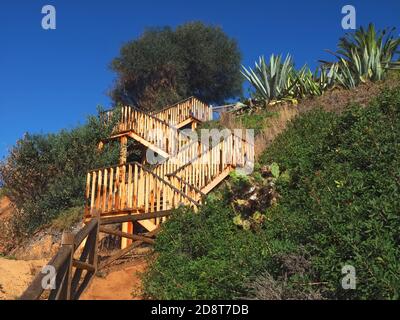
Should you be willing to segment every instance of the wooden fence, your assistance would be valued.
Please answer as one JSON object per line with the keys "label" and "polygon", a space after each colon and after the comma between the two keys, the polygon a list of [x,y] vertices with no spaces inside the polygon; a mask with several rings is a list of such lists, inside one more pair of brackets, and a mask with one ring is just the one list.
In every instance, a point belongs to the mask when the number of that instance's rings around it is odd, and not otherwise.
{"label": "wooden fence", "polygon": [[187,194],[195,194],[195,189],[189,191],[190,187],[176,180],[172,182],[162,178],[151,170],[144,167],[138,163],[129,163],[127,164],[94,170],[87,174],[86,195],[86,203],[85,218],[91,218],[95,212],[101,212],[101,215],[107,215],[120,214],[126,212],[133,213],[166,211],[176,207],[180,204],[189,205],[197,207],[199,203]]}
{"label": "wooden fence", "polygon": [[[89,284],[97,270],[97,261],[98,255],[97,248],[99,229],[99,218],[94,218],[82,229],[75,235],[71,233],[64,233],[61,247],[57,254],[50,261],[47,265],[50,268],[45,271],[55,271],[54,277],[47,279],[48,273],[39,273],[28,288],[20,298],[22,300],[37,300],[41,299],[56,300],[74,300],[79,298],[82,293]],[[79,253],[78,249],[85,240],[85,243],[78,259],[75,259],[75,255]],[[48,289],[44,285],[52,285]]]}
{"label": "wooden fence", "polygon": [[233,168],[239,167],[252,166],[254,159],[254,146],[240,137],[231,134],[215,145],[210,144],[209,148],[203,148],[201,154],[192,159],[187,159],[185,164],[167,175],[170,177],[178,177],[182,181],[203,193],[208,193],[214,187],[233,170]]}
{"label": "wooden fence", "polygon": [[213,119],[212,108],[208,105],[202,102],[198,99],[194,97],[191,97],[182,101],[167,107],[159,111],[152,112],[151,114],[164,121],[172,125],[178,125],[189,118],[193,117],[198,120],[204,122],[209,121]]}

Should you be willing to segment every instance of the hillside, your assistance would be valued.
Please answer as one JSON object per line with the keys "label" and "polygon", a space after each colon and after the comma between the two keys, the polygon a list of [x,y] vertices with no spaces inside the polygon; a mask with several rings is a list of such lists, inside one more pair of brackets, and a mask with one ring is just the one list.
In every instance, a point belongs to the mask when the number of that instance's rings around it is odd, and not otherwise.
{"label": "hillside", "polygon": [[[311,106],[309,101],[298,106],[298,114],[260,156],[255,171],[250,177],[235,175],[208,198],[199,215],[187,210],[178,210],[165,226],[156,243],[157,260],[151,265],[145,280],[145,291],[151,297],[159,299],[228,299],[244,297],[263,299],[395,299],[399,297],[400,282],[398,275],[400,256],[398,237],[399,230],[400,156],[398,147],[400,134],[400,89],[396,74],[390,85],[366,86],[355,91],[337,91],[317,100],[319,107]],[[343,267],[355,267],[357,278],[357,290],[342,289]],[[346,108],[338,102],[332,106],[332,96],[343,102],[350,98]],[[365,91],[372,91],[371,95],[365,96]]]}

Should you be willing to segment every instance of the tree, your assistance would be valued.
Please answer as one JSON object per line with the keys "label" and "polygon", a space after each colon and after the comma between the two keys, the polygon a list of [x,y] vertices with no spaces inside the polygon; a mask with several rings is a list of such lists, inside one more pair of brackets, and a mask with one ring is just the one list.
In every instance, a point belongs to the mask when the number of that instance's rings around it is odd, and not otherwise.
{"label": "tree", "polygon": [[206,25],[200,22],[193,22],[179,26],[174,30],[169,27],[148,29],[137,39],[126,44],[121,48],[120,55],[112,61],[111,68],[117,75],[116,83],[111,93],[112,98],[116,103],[133,104],[145,110],[153,110],[161,108],[190,96],[194,95],[208,103],[221,103],[226,99],[235,97],[241,94],[242,86],[242,78],[240,72],[241,55],[235,40],[230,38],[218,27]]}

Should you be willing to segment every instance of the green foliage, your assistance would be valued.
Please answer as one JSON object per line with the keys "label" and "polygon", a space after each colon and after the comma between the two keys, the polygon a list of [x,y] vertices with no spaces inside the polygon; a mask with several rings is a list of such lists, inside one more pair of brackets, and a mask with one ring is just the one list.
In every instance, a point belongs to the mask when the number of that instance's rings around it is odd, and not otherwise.
{"label": "green foliage", "polygon": [[242,296],[245,292],[246,279],[253,274],[257,274],[262,268],[268,252],[262,233],[258,233],[238,228],[231,222],[234,217],[226,200],[209,198],[208,203],[202,207],[199,214],[187,209],[176,210],[172,217],[165,225],[156,242],[155,250],[157,254],[157,259],[151,266],[145,278],[144,284],[145,292],[151,297],[161,299],[230,299]]}
{"label": "green foliage", "polygon": [[274,178],[279,178],[280,174],[280,170],[279,166],[275,161],[273,164],[272,162],[271,168],[271,172]]}
{"label": "green foliage", "polygon": [[242,79],[239,71],[241,56],[236,41],[230,38],[218,27],[208,26],[200,22],[191,22],[179,26],[174,30],[168,27],[159,29],[148,29],[136,40],[130,42],[122,47],[119,57],[113,60],[111,67],[117,74],[117,84],[112,94],[114,101],[138,105],[145,110],[152,110],[161,108],[193,95],[209,103],[222,103],[225,99],[237,96],[241,94]]}
{"label": "green foliage", "polygon": [[266,110],[262,110],[261,112],[253,113],[254,114],[245,113],[236,117],[240,121],[244,128],[253,129],[255,133],[255,135],[259,134],[263,130],[265,126],[265,122],[266,118],[278,115],[275,113],[270,112]]}
{"label": "green foliage", "polygon": [[335,84],[338,66],[333,64],[331,67],[319,67],[314,73],[305,65],[298,71],[294,70],[293,73],[294,85],[291,91],[291,96],[298,98],[304,98],[308,96],[319,96],[323,94],[325,90],[332,88]]}
{"label": "green foliage", "polygon": [[15,232],[21,236],[31,233],[43,224],[47,224],[66,209],[83,205],[86,174],[89,169],[110,165],[116,162],[118,158],[118,149],[116,145],[108,144],[100,155],[97,149],[98,142],[110,134],[114,121],[106,126],[98,117],[90,117],[87,123],[72,130],[63,130],[57,134],[39,135],[26,134],[11,151],[9,155],[0,165],[0,179],[7,189],[7,194],[11,199],[18,209],[18,214],[14,218]]}
{"label": "green foliage", "polygon": [[[6,259],[9,260],[16,260],[18,259],[14,256],[5,255],[2,253],[0,253],[0,258]],[[1,286],[0,284],[0,288],[1,290]]]}
{"label": "green foliage", "polygon": [[290,100],[304,98],[308,96],[320,96],[327,90],[336,86],[340,86],[351,89],[362,83],[369,81],[377,81],[385,79],[388,70],[400,70],[400,61],[396,61],[396,56],[399,52],[400,38],[394,35],[394,28],[390,30],[376,31],[374,25],[370,24],[367,29],[361,27],[353,33],[347,34],[339,40],[337,52],[331,52],[338,60],[331,62],[322,61],[322,65],[313,73],[306,65],[299,70],[295,70],[292,58],[289,54],[283,62],[281,56],[271,55],[268,65],[263,57],[259,57],[259,62],[255,64],[255,69],[242,67],[242,74],[250,83],[254,90],[253,97],[268,103],[277,100]]}
{"label": "green foliage", "polygon": [[314,73],[305,65],[299,70],[295,70],[293,60],[289,54],[283,62],[281,56],[271,55],[269,64],[266,63],[264,57],[260,57],[259,62],[255,64],[256,66],[254,70],[243,67],[242,75],[250,82],[255,92],[253,93],[255,99],[264,100],[267,104],[275,100],[290,100],[302,98],[309,96],[318,96],[322,95],[324,91],[334,86],[337,75],[338,65],[319,67]]}
{"label": "green foliage", "polygon": [[[270,226],[265,230],[271,238],[300,247],[304,247],[312,266],[308,276],[311,281],[322,283],[319,287],[325,297],[331,298],[374,299],[399,299],[400,279],[398,273],[400,269],[400,251],[399,247],[400,221],[399,217],[400,207],[400,151],[398,147],[400,142],[400,88],[380,95],[372,105],[367,108],[353,107],[340,116],[320,111],[311,112],[296,119],[283,134],[278,137],[264,155],[262,161],[266,163],[276,162],[283,168],[290,170],[291,178],[289,182],[278,182],[278,192],[282,196],[277,206],[269,208],[266,214]],[[341,268],[347,264],[352,265],[356,268],[357,282],[357,290],[343,290],[341,286]]]}
{"label": "green foliage", "polygon": [[7,195],[7,190],[3,187],[1,188],[0,189],[0,199],[5,196]]}

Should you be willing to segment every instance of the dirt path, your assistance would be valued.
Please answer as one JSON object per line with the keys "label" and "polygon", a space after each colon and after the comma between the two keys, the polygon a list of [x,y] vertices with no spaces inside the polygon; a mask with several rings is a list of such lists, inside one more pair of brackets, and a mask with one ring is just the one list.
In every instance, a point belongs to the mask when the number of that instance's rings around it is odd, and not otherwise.
{"label": "dirt path", "polygon": [[147,266],[147,263],[145,259],[138,260],[131,266],[126,267],[120,270],[112,271],[103,278],[96,276],[91,284],[80,298],[82,300],[141,300],[141,283],[140,274],[144,272]]}
{"label": "dirt path", "polygon": [[29,261],[17,260],[13,260],[5,258],[0,258],[0,300],[13,300],[18,298],[25,290],[31,282],[33,278],[41,269],[45,265],[47,261],[45,260],[35,260]]}

